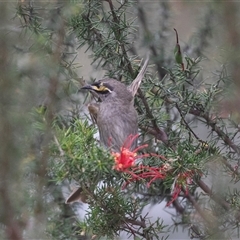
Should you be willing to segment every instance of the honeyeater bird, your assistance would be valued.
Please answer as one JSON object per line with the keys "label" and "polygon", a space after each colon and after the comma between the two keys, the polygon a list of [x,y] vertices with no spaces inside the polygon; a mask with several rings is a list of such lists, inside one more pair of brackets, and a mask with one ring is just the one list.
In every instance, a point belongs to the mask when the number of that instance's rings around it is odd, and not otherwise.
{"label": "honeyeater bird", "polygon": [[[129,137],[130,136],[135,136],[138,132],[138,118],[136,109],[134,107],[134,98],[140,85],[146,71],[149,59],[148,56],[137,76],[132,83],[128,86],[121,82],[111,78],[107,78],[99,80],[90,85],[83,86],[81,89],[90,91],[99,101],[96,103],[91,103],[88,107],[90,114],[96,123],[98,127],[100,138],[101,144],[115,152],[120,152],[120,149],[124,144]],[[79,188],[70,195],[66,202],[66,203],[70,203],[76,200],[80,196],[80,192]],[[135,138],[130,148],[132,150],[136,148],[137,144],[137,139]]]}
{"label": "honeyeater bird", "polygon": [[[136,135],[138,132],[138,125],[137,112],[134,106],[134,98],[140,85],[146,71],[147,66],[148,62],[148,57],[144,64],[139,73],[133,82],[128,86],[121,82],[111,78],[107,78],[97,81],[90,85],[87,85],[81,88],[89,91],[99,98],[99,102],[97,103],[90,104],[88,108],[90,113],[95,120],[99,130],[100,137],[100,141],[105,147],[109,148],[114,151],[120,151],[120,149],[123,145],[127,138],[131,135]],[[135,148],[137,141],[134,141],[131,148]]]}

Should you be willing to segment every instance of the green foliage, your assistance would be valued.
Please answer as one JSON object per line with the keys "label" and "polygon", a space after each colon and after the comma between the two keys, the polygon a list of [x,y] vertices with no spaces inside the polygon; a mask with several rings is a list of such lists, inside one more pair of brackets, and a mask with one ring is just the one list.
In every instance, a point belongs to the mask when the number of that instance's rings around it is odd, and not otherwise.
{"label": "green foliage", "polygon": [[[122,190],[123,180],[121,174],[113,170],[114,162],[113,158],[108,151],[98,146],[97,142],[94,136],[96,129],[90,126],[87,121],[77,119],[71,123],[70,127],[59,128],[56,124],[55,129],[56,139],[58,139],[57,144],[52,145],[52,160],[51,171],[52,181],[56,182],[59,184],[67,179],[77,181],[80,185],[84,187],[87,195],[87,201],[89,204],[89,209],[86,218],[86,226],[80,225],[86,233],[91,233],[98,236],[106,236],[110,239],[119,234],[119,230],[122,229],[122,225],[129,225],[129,227],[135,223],[140,224],[138,220],[144,205],[137,196],[132,195]],[[154,225],[146,230],[144,226],[144,233],[138,233],[143,236],[151,236],[164,228],[158,224]],[[61,157],[58,155],[64,153]]]}
{"label": "green foliage", "polygon": [[[155,62],[156,66],[159,71],[157,76],[148,75],[141,87],[145,95],[140,92],[139,97],[136,101],[136,106],[139,113],[139,122],[143,141],[150,143],[147,151],[153,151],[166,157],[171,168],[171,172],[165,181],[155,181],[148,190],[146,187],[146,182],[142,181],[132,183],[128,188],[129,192],[141,194],[143,202],[151,202],[151,196],[155,195],[160,202],[169,193],[178,177],[187,172],[195,172],[195,182],[191,186],[191,195],[196,191],[199,180],[203,174],[208,174],[208,169],[205,167],[207,162],[220,155],[227,155],[219,145],[223,140],[225,144],[229,144],[228,138],[226,142],[226,136],[224,128],[225,124],[221,123],[221,119],[213,120],[212,115],[216,113],[216,108],[217,102],[221,100],[222,87],[226,84],[226,76],[218,78],[213,84],[204,82],[201,75],[202,70],[200,66],[203,60],[199,55],[199,48],[202,52],[207,43],[207,37],[211,34],[206,34],[195,47],[196,58],[192,58],[188,56],[183,60],[180,43],[177,38],[177,52],[175,51],[175,59],[180,66],[176,66],[171,64],[163,70],[159,70],[163,66],[167,66],[166,62],[159,62],[157,58]],[[135,56],[128,56],[125,51],[129,46],[129,41],[125,40],[126,32],[132,32],[132,28],[127,24],[125,24],[126,16],[121,10],[126,7],[125,3],[116,8],[112,8],[111,1],[108,1],[110,10],[104,13],[106,5],[101,5],[93,0],[90,4],[85,6],[86,13],[80,14],[73,17],[71,24],[75,33],[77,34],[80,46],[86,43],[93,52],[93,60],[98,60],[101,65],[109,70],[107,75],[114,77],[113,70],[117,77],[120,73],[128,79],[134,77],[134,60]],[[195,131],[195,125],[201,121],[209,127],[210,135],[207,139],[201,139]],[[147,166],[164,166],[164,161],[155,158],[153,159],[144,159],[143,163]],[[147,24],[144,13],[140,7],[139,14],[140,20],[145,31],[146,36],[150,36],[151,34],[146,26]],[[154,145],[153,140],[163,140],[164,133],[159,129],[159,126],[163,127],[168,134],[168,142],[164,145],[160,142]],[[155,57],[157,43],[151,38],[144,38],[149,41],[150,50]],[[125,69],[124,73],[118,71],[118,67]],[[187,120],[188,116],[192,114],[192,120]],[[150,128],[153,133],[152,135],[147,134]],[[186,61],[186,65],[184,70],[184,65],[183,61]],[[126,70],[130,75],[126,77]],[[206,233],[209,237],[212,233]],[[173,63],[174,54],[171,61]],[[190,202],[192,198],[187,198]],[[101,229],[106,229],[103,225]],[[207,33],[212,32],[209,29]],[[205,16],[209,16],[208,12]],[[100,214],[101,218],[105,218]]]}
{"label": "green foliage", "polygon": [[[74,179],[79,182],[91,182],[95,183],[106,178],[106,175],[110,173],[112,169],[114,161],[108,152],[100,147],[96,147],[97,142],[93,136],[97,129],[90,127],[87,121],[77,120],[68,128],[60,128],[56,126],[56,136],[59,142],[60,146],[59,145],[60,151],[64,151],[64,156],[57,162],[53,161],[53,168],[52,172],[55,176],[58,181],[62,181],[65,179]],[[54,155],[57,156],[59,155],[59,150],[56,145],[53,151]]]}
{"label": "green foliage", "polygon": [[[210,81],[206,81],[206,72],[203,66],[207,61],[203,54],[208,54],[210,44],[217,32],[214,27],[219,19],[215,4],[208,4],[196,33],[189,42],[183,44],[180,40],[183,35],[178,29],[179,37],[175,38],[170,16],[171,10],[170,3],[160,1],[156,9],[161,10],[157,15],[158,24],[152,26],[147,11],[149,2],[131,1],[94,0],[88,1],[57,2],[19,1],[16,6],[13,30],[1,34],[0,43],[1,52],[0,107],[1,164],[0,185],[0,231],[3,238],[18,239],[24,238],[75,239],[99,238],[114,239],[123,232],[135,239],[163,239],[173,230],[164,225],[164,217],[159,213],[157,220],[153,220],[151,215],[143,215],[143,209],[150,204],[158,204],[162,201],[169,202],[178,214],[174,218],[174,227],[185,226],[190,230],[191,237],[204,239],[239,238],[239,214],[240,210],[239,179],[239,122],[238,95],[236,67],[220,66],[218,71],[211,70]],[[135,99],[135,106],[139,115],[139,146],[147,143],[148,147],[141,149],[138,154],[151,154],[146,158],[139,158],[137,166],[152,167],[164,172],[164,176],[151,182],[151,178],[132,179],[131,170],[124,172],[114,170],[114,159],[109,149],[102,148],[96,137],[97,130],[89,118],[83,116],[83,95],[78,91],[83,81],[77,72],[79,65],[85,65],[85,59],[77,59],[77,51],[79,47],[84,47],[93,64],[106,70],[106,76],[113,77],[128,84],[134,79],[140,68],[140,51],[149,52],[151,64]],[[81,221],[78,212],[80,204],[66,205],[64,192],[72,182],[76,183],[83,189],[88,207],[85,218]],[[7,28],[9,23],[8,14],[5,3],[0,5],[2,25]],[[145,170],[139,170],[137,174],[142,174]],[[236,29],[229,26],[229,31]],[[93,101],[87,97],[85,101]]]}

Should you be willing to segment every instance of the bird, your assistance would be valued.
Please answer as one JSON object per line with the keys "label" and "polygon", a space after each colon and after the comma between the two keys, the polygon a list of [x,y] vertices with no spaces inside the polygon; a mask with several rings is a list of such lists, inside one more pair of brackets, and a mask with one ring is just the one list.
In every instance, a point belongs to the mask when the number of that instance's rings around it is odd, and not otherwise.
{"label": "bird", "polygon": [[[83,86],[80,90],[86,90],[92,93],[93,96],[98,99],[98,102],[89,104],[88,109],[93,120],[97,125],[99,131],[100,141],[101,144],[112,151],[119,152],[130,136],[136,136],[138,133],[138,115],[136,110],[134,107],[134,98],[138,90],[144,76],[146,72],[149,60],[148,56],[137,76],[129,86],[115,79],[107,78],[95,81],[94,83]],[[82,197],[82,192],[81,187],[76,189],[70,194],[65,203],[69,204],[76,201],[86,199]],[[129,147],[130,150],[136,149],[137,144],[137,138],[134,139]]]}
{"label": "bird", "polygon": [[[128,86],[121,82],[115,79],[109,78],[98,80],[92,84],[83,86],[81,89],[90,91],[93,95],[99,99],[98,103],[89,104],[88,109],[92,118],[96,123],[98,127],[100,138],[100,143],[107,148],[111,148],[112,151],[119,151],[129,136],[135,136],[138,132],[138,117],[136,109],[134,107],[134,98],[145,74],[147,67],[149,59],[147,58],[144,64],[139,73],[132,83]],[[137,143],[137,139],[135,139],[130,147],[132,149],[136,148]]]}

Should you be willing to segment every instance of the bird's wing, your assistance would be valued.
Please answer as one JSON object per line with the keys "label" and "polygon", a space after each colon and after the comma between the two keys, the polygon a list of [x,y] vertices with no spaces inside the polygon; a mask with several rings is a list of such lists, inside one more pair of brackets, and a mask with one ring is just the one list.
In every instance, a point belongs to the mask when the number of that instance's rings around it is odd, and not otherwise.
{"label": "bird's wing", "polygon": [[97,124],[97,117],[99,110],[99,104],[95,103],[92,103],[88,105],[88,109],[92,120],[94,124]]}

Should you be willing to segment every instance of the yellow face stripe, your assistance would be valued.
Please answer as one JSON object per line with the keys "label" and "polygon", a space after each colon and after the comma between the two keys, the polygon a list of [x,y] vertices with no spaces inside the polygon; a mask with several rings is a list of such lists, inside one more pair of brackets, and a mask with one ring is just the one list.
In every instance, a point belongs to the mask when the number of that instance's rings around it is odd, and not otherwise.
{"label": "yellow face stripe", "polygon": [[92,87],[93,90],[101,92],[106,91],[112,92],[111,91],[111,90],[105,86],[103,85],[101,85],[98,87],[94,85]]}

